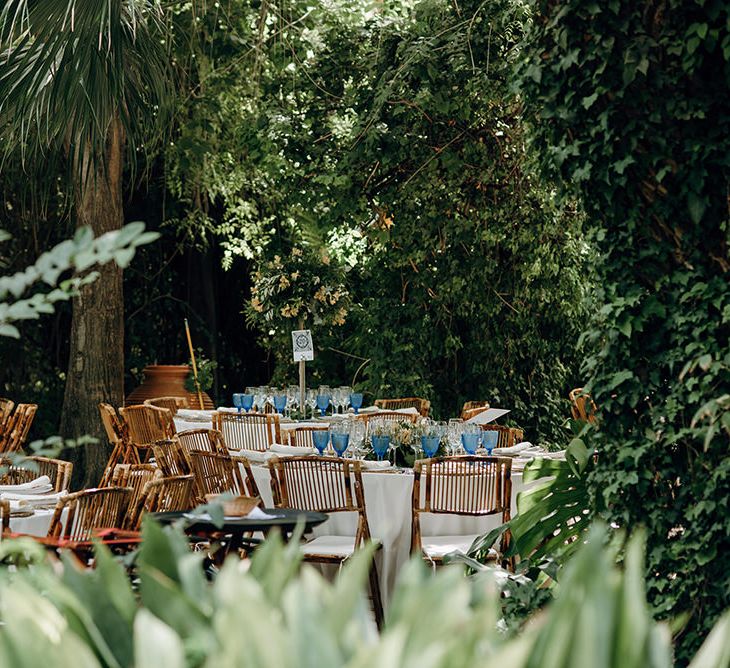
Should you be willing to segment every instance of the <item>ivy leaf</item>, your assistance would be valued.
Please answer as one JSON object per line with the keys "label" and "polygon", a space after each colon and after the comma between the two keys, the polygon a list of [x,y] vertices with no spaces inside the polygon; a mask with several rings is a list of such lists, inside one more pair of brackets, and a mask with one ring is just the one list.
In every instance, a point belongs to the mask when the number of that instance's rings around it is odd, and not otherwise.
{"label": "ivy leaf", "polygon": [[694,223],[697,224],[702,220],[706,207],[706,200],[691,190],[688,194],[688,206],[691,218]]}

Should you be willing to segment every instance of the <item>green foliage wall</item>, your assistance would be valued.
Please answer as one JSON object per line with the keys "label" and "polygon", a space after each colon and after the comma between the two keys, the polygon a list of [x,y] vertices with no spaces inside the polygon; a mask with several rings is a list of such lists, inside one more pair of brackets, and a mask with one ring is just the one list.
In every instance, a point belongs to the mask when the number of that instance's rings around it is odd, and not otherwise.
{"label": "green foliage wall", "polygon": [[728,239],[728,197],[730,166],[730,6],[727,2],[595,3],[572,0],[556,2],[537,2],[520,72],[527,111],[534,120],[534,146],[548,175],[561,177],[571,193],[580,193],[602,255],[599,299],[603,304],[584,337],[589,355],[584,367],[601,412],[599,461],[591,482],[595,507],[623,527],[648,526],[648,595],[659,617],[690,613],[689,623],[678,639],[678,655],[683,663],[730,600],[727,555],[730,548],[730,459],[727,455],[730,430],[730,309]]}

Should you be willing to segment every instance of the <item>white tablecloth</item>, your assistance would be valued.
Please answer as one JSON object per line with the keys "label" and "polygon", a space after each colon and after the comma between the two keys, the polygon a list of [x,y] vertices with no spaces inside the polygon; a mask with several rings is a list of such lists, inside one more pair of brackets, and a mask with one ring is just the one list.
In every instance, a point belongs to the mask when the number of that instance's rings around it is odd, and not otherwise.
{"label": "white tablecloth", "polygon": [[9,526],[11,532],[22,533],[42,537],[46,536],[51,523],[54,511],[53,509],[47,510],[36,510],[33,515],[26,517],[10,517]]}
{"label": "white tablecloth", "polygon": [[[372,537],[379,540],[383,547],[377,562],[383,602],[387,605],[394,587],[399,570],[409,559],[411,535],[411,518],[413,478],[412,472],[402,473],[362,472],[367,516]],[[422,535],[464,535],[485,533],[501,524],[501,514],[482,517],[468,517],[448,515],[422,515],[421,523]],[[328,535],[354,536],[356,531],[356,513],[337,513],[331,515],[328,521],[314,530],[313,536]],[[273,503],[270,486],[269,468],[253,465],[252,470],[266,507],[271,507]],[[516,514],[516,495],[524,489],[521,473],[512,473],[512,496],[511,513]]]}

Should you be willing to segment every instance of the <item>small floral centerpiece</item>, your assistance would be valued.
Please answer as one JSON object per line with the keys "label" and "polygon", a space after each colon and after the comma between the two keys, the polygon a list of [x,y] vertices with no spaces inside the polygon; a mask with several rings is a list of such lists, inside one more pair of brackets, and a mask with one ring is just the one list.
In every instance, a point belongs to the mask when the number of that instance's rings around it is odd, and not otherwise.
{"label": "small floral centerpiece", "polygon": [[351,299],[345,284],[345,270],[331,259],[326,250],[317,250],[295,246],[287,255],[276,255],[270,260],[263,262],[255,273],[247,315],[249,323],[259,326],[270,334],[283,332],[287,334],[293,329],[316,326],[340,326],[344,324],[351,305]]}

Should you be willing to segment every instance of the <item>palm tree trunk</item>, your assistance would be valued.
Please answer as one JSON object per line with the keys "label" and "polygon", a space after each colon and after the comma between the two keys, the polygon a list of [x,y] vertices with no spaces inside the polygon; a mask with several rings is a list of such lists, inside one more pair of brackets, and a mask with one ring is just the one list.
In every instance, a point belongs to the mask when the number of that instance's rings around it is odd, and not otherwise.
{"label": "palm tree trunk", "polygon": [[[109,263],[97,269],[99,276],[97,280],[82,289],[80,295],[73,300],[69,363],[62,410],[60,433],[67,438],[76,438],[86,434],[96,437],[100,442],[72,451],[71,458],[74,462],[74,486],[94,486],[98,483],[110,452],[110,447],[100,419],[98,404],[103,401],[117,407],[122,405],[124,393],[124,311],[121,269],[115,263]],[[109,131],[105,159],[96,161],[97,167],[78,179],[76,187],[76,213],[78,226],[90,226],[96,236],[123,227],[122,189],[124,136],[120,123],[115,121]]]}

